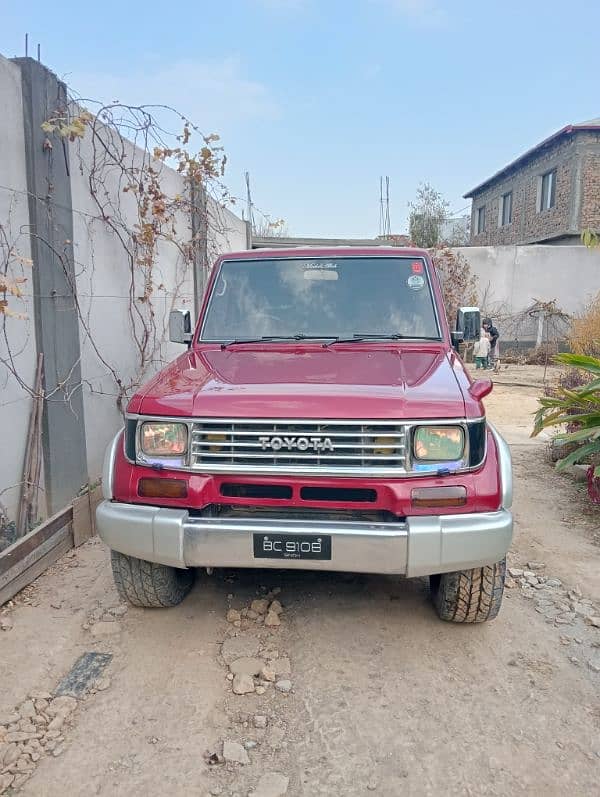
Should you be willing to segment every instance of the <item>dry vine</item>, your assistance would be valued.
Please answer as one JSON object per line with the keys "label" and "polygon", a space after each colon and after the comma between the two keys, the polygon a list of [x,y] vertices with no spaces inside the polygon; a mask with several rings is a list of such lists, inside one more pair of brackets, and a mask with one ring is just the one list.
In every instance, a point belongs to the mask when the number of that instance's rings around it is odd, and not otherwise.
{"label": "dry vine", "polygon": [[[84,262],[74,261],[77,277],[73,279],[67,254],[52,247],[56,259],[61,263],[73,297],[84,337],[114,382],[117,407],[122,410],[128,396],[144,379],[150,368],[164,363],[165,323],[166,310],[177,302],[184,284],[189,283],[192,267],[200,262],[206,269],[215,252],[217,237],[226,238],[228,230],[223,209],[231,199],[222,181],[227,160],[216,134],[204,135],[186,118],[168,106],[131,106],[116,102],[109,105],[98,104],[93,115],[83,105],[93,106],[92,101],[71,100],[67,108],[56,109],[42,126],[46,136],[43,148],[50,152],[59,140],[71,141],[71,165],[75,163],[86,182],[92,204],[90,214],[75,208],[73,212],[86,217],[86,237],[90,255]],[[136,350],[136,371],[124,378],[118,364],[112,364],[97,342],[90,317],[94,292],[93,278],[95,273],[94,234],[100,226],[105,234],[108,229],[120,253],[118,257],[127,273],[128,293],[126,299],[130,334]],[[20,257],[4,228],[0,228],[0,312],[5,316],[18,314],[8,305],[7,294],[19,299],[25,277],[12,275],[10,268]],[[6,356],[0,359],[23,389],[33,396],[32,389],[16,367],[14,352],[3,322]],[[158,267],[170,247],[175,249],[167,258],[176,272],[162,279]],[[89,302],[80,299],[76,283],[83,275],[90,280]],[[174,134],[166,131],[164,119],[174,119],[181,132]],[[193,154],[187,147],[194,138],[200,141],[199,151]],[[158,313],[155,305],[157,297],[166,305]],[[111,312],[119,312],[114,304]],[[44,400],[53,400],[50,393]]]}

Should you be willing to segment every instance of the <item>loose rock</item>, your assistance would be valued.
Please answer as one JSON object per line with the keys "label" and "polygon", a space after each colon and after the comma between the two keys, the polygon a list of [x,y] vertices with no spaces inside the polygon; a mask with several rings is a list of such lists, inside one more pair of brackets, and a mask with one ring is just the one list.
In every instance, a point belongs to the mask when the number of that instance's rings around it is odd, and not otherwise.
{"label": "loose rock", "polygon": [[13,627],[14,624],[12,618],[8,615],[0,615],[0,630],[5,631],[10,631]]}
{"label": "loose rock", "polygon": [[0,776],[0,794],[6,791],[12,784],[14,780],[14,775],[10,774],[11,773],[7,773]]}
{"label": "loose rock", "polygon": [[265,665],[260,672],[260,676],[266,681],[275,682],[277,676],[275,671],[269,665]]}
{"label": "loose rock", "polygon": [[20,731],[14,731],[6,734],[5,738],[5,742],[10,743],[17,743],[27,741],[34,737],[34,734]]}
{"label": "loose rock", "polygon": [[269,611],[266,615],[264,622],[265,626],[272,627],[276,627],[280,625],[281,621],[279,615],[273,611],[269,610]]}
{"label": "loose rock", "polygon": [[251,793],[252,797],[284,797],[287,792],[289,784],[289,778],[282,774],[276,772],[272,772],[262,775],[257,785],[255,790]]}
{"label": "loose rock", "polygon": [[55,731],[60,730],[63,726],[65,718],[64,714],[57,714],[51,721],[48,726],[48,731]]}
{"label": "loose rock", "polygon": [[36,710],[34,705],[33,700],[26,700],[19,708],[19,714],[21,718],[26,718],[28,719],[36,715]]}
{"label": "loose rock", "polygon": [[30,773],[22,773],[24,774],[17,775],[14,779],[12,786],[14,790],[18,790],[26,783],[30,776]]}
{"label": "loose rock", "polygon": [[16,743],[12,743],[14,744],[9,744],[3,755],[2,762],[3,766],[6,767],[10,766],[18,760],[20,753],[19,749]]}
{"label": "loose rock", "polygon": [[266,715],[255,715],[253,718],[253,724],[255,728],[259,729],[263,729],[267,727],[268,721]]}
{"label": "loose rock", "polygon": [[578,615],[585,617],[592,615],[594,611],[593,607],[583,603],[575,603],[573,607],[573,611]]}
{"label": "loose rock", "polygon": [[575,613],[566,613],[556,617],[554,621],[557,624],[572,624],[575,619]]}
{"label": "loose rock", "polygon": [[74,697],[68,696],[59,696],[54,699],[48,708],[46,713],[50,716],[55,716],[58,714],[69,715],[77,706],[77,701]]}
{"label": "loose rock", "polygon": [[257,695],[263,695],[266,691],[265,687],[261,685],[260,685],[256,687],[255,691]]}
{"label": "loose rock", "polygon": [[251,611],[255,612],[259,615],[266,614],[269,606],[269,600],[262,598],[253,600],[250,607]]}
{"label": "loose rock", "polygon": [[240,695],[247,694],[255,691],[255,687],[252,676],[245,674],[234,675],[232,687],[234,693]]}
{"label": "loose rock", "polygon": [[558,579],[552,578],[546,581],[546,584],[548,587],[557,588],[562,586],[562,582]]}
{"label": "loose rock", "polygon": [[276,614],[280,614],[283,612],[283,608],[281,604],[278,600],[275,600],[270,604],[269,609],[270,612],[275,612]]}
{"label": "loose rock", "polygon": [[24,772],[28,772],[33,769],[31,760],[28,755],[25,754],[20,756],[16,763],[16,767],[19,771]]}
{"label": "loose rock", "polygon": [[0,725],[5,725],[7,726],[18,722],[20,718],[18,713],[14,713],[10,713],[12,714],[0,715]]}
{"label": "loose rock", "polygon": [[508,567],[508,571],[511,577],[516,578],[523,576],[523,570],[519,568]]}
{"label": "loose rock", "polygon": [[261,659],[254,657],[242,657],[237,659],[230,664],[230,671],[235,675],[243,674],[253,676],[258,676],[260,673],[264,663]]}
{"label": "loose rock", "polygon": [[233,762],[245,765],[250,763],[250,760],[246,751],[242,745],[236,742],[226,740],[223,744],[223,756],[226,762]]}
{"label": "loose rock", "polygon": [[589,616],[586,618],[586,622],[587,622],[594,627],[599,628],[600,628],[600,616],[592,615],[594,616]]}
{"label": "loose rock", "polygon": [[588,665],[589,669],[596,673],[600,673],[600,665],[597,664],[591,661],[588,661]]}
{"label": "loose rock", "polygon": [[103,676],[96,681],[95,685],[95,689],[99,691],[105,691],[110,687],[111,683],[111,679],[107,676]]}
{"label": "loose rock", "polygon": [[117,617],[121,617],[125,615],[128,611],[128,607],[125,603],[124,604],[109,608],[108,611],[112,616]]}
{"label": "loose rock", "polygon": [[231,623],[241,620],[241,614],[239,610],[233,609],[228,609],[226,616],[226,620]]}
{"label": "loose rock", "polygon": [[545,568],[545,563],[536,561],[532,561],[527,563],[527,567],[532,571],[541,570]]}
{"label": "loose rock", "polygon": [[276,682],[275,687],[280,691],[284,693],[289,693],[292,688],[292,684],[290,680],[284,679]]}

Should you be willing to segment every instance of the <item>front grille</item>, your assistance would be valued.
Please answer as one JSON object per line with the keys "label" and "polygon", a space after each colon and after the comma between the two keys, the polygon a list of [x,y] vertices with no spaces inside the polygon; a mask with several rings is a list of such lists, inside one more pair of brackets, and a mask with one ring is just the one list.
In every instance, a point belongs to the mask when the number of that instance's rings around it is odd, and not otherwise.
{"label": "front grille", "polygon": [[331,472],[352,474],[358,470],[406,473],[406,452],[407,430],[404,424],[386,421],[275,420],[204,419],[193,422],[191,438],[191,464],[193,468],[213,471],[262,472],[286,471],[308,473]]}

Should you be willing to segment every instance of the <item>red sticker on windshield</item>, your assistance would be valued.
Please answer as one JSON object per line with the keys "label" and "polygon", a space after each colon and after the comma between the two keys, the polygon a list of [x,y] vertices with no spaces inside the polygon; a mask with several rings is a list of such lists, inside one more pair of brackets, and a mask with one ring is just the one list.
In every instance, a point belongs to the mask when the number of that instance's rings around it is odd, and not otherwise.
{"label": "red sticker on windshield", "polygon": [[416,261],[411,264],[412,266],[412,272],[416,274],[419,274],[423,272],[423,265],[421,261]]}

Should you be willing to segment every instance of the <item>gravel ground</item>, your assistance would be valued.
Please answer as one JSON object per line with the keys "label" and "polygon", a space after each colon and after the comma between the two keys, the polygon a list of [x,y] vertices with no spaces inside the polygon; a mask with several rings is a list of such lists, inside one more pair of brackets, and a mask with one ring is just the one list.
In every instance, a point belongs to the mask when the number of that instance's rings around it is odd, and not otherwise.
{"label": "gravel ground", "polygon": [[[600,778],[600,627],[600,512],[586,503],[584,486],[554,473],[545,456],[545,440],[528,438],[542,369],[511,367],[502,371],[487,410],[511,444],[515,465],[515,540],[510,558],[511,574],[502,612],[494,623],[463,627],[440,622],[429,605],[426,581],[374,576],[266,571],[228,571],[200,577],[191,595],[175,610],[126,609],[113,588],[107,552],[97,539],[70,553],[28,589],[0,617],[0,755],[0,787],[29,797],[91,795],[230,795],[262,797],[329,795],[565,795],[598,795]],[[93,689],[79,701],[50,696],[76,660],[87,651],[110,653],[113,658]]]}

